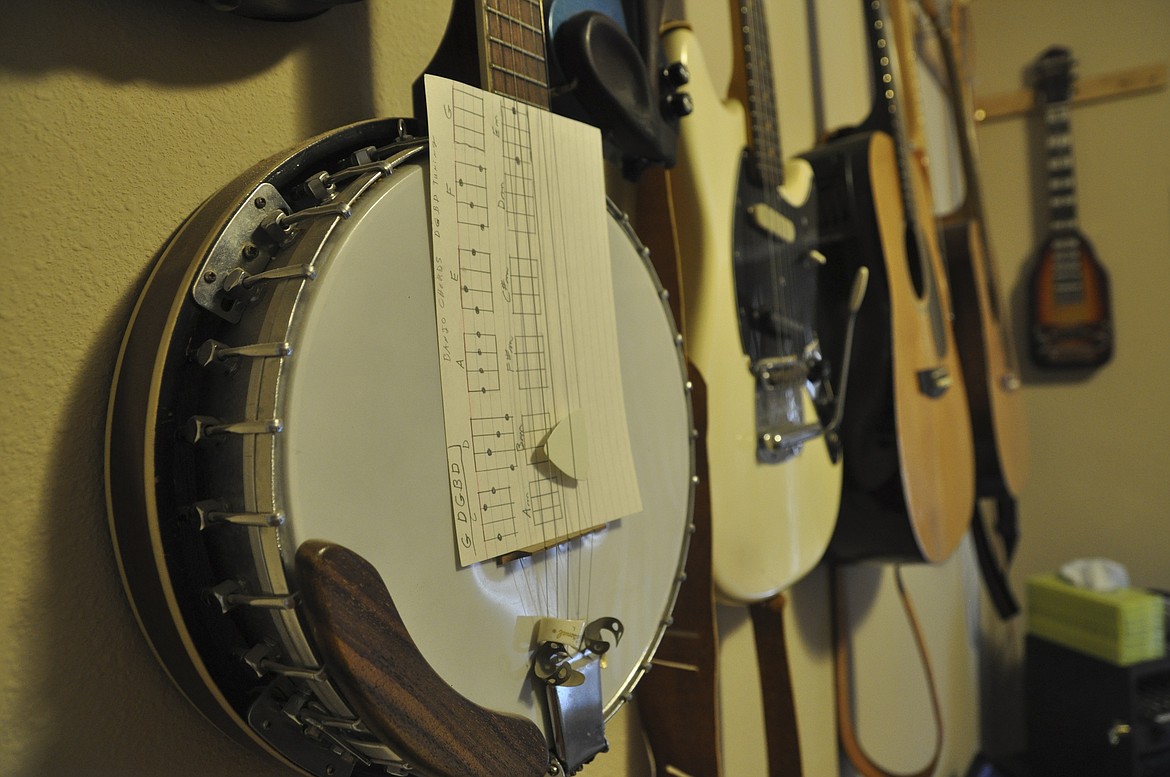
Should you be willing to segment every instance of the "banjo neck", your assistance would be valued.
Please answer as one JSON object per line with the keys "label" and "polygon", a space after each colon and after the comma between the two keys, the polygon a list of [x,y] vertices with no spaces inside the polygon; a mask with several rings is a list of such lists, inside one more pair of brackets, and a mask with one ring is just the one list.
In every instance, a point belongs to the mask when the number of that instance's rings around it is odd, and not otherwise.
{"label": "banjo neck", "polygon": [[547,110],[549,106],[549,95],[543,9],[541,0],[474,0],[481,55],[481,84],[484,89]]}
{"label": "banjo neck", "polygon": [[[444,36],[432,60],[424,72],[458,81],[545,110],[551,108],[547,61],[543,0],[455,0]],[[426,111],[424,80],[421,76],[413,85],[415,117],[425,121]]]}

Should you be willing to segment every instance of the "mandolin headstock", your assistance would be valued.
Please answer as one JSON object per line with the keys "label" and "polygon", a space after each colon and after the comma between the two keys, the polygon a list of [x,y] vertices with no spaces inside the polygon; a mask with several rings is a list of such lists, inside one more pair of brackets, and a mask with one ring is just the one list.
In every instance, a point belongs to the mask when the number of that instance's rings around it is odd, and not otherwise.
{"label": "mandolin headstock", "polygon": [[1072,71],[1075,64],[1069,48],[1058,46],[1053,46],[1046,50],[1035,63],[1033,70],[1033,84],[1038,100],[1048,104],[1060,103],[1070,101],[1072,94],[1072,85],[1075,78]]}

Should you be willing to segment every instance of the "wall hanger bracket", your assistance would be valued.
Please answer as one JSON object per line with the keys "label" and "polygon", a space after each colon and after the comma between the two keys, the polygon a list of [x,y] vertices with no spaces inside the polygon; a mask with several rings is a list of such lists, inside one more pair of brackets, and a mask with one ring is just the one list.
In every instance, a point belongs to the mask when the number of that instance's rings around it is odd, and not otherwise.
{"label": "wall hanger bracket", "polygon": [[[1166,86],[1170,69],[1167,63],[1163,62],[1097,76],[1078,79],[1071,102],[1078,104],[1162,89]],[[1029,113],[1035,106],[1034,91],[1030,88],[988,96],[975,100],[974,118],[977,123],[1012,117]]]}

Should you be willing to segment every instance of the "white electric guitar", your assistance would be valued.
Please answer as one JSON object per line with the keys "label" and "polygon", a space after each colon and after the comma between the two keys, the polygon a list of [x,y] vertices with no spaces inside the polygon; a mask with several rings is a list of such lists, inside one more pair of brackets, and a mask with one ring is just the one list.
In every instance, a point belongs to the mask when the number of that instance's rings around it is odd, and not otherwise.
{"label": "white electric guitar", "polygon": [[681,125],[677,166],[668,172],[680,266],[682,325],[689,355],[707,383],[709,400],[708,440],[713,533],[712,575],[719,597],[742,603],[761,602],[786,588],[820,561],[834,528],[842,478],[833,441],[835,401],[818,338],[818,277],[821,258],[816,249],[811,167],[801,159],[785,160],[781,153],[762,1],[733,2],[739,46],[731,97],[723,99],[709,79],[701,51],[688,24],[670,25],[664,35],[667,60],[689,70],[694,112]]}

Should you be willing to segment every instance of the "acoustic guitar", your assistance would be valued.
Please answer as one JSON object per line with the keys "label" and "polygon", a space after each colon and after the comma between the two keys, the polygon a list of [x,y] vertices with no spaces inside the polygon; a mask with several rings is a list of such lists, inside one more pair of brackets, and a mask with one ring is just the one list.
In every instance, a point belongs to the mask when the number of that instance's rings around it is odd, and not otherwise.
{"label": "acoustic guitar", "polygon": [[[664,633],[682,579],[691,527],[694,435],[681,342],[663,290],[627,218],[599,195],[593,210],[569,213],[536,185],[534,146],[548,117],[542,10],[539,0],[459,0],[443,47],[497,98],[458,84],[468,118],[477,106],[496,105],[482,123],[462,125],[460,151],[426,137],[418,120],[373,119],[323,134],[255,165],[206,201],[165,247],[135,307],[116,366],[107,427],[106,481],[111,534],[127,594],[155,653],[186,697],[224,733],[306,775],[418,774],[454,777],[572,774],[606,749],[605,723],[629,697]],[[600,526],[566,536],[561,527],[572,510],[591,512],[600,469],[575,479],[555,460],[540,421],[559,421],[567,403],[562,393],[542,405],[547,376],[572,355],[529,347],[550,333],[575,342],[574,326],[549,312],[560,278],[547,278],[545,208],[555,212],[558,239],[582,234],[573,218],[595,218],[597,274],[614,295],[611,308],[588,301],[567,315],[614,317],[616,366],[603,379],[620,387],[640,507]],[[443,352],[465,362],[465,393],[498,397],[497,384],[523,379],[524,414],[481,418],[457,470],[446,435],[440,376]],[[431,210],[441,197],[457,198],[461,216],[441,228],[504,231],[495,264],[469,250],[442,268],[459,283],[438,314]],[[486,329],[456,341],[438,328],[444,316],[478,317],[495,289],[510,295],[495,311],[521,319],[527,330],[496,348]],[[483,168],[467,163],[459,180],[438,178],[440,147],[450,160],[494,146],[473,146],[471,134],[497,130],[509,144],[484,162],[507,172],[499,188],[480,187]],[[530,522],[542,543],[476,563],[460,563],[460,543],[502,540]],[[524,461],[537,471],[516,490],[472,485]],[[578,475],[588,451],[572,447]],[[619,411],[591,404],[594,418]]]}
{"label": "acoustic guitar", "polygon": [[1009,321],[998,282],[996,264],[987,239],[974,124],[973,102],[969,76],[964,72],[962,42],[965,3],[951,2],[951,22],[945,25],[933,1],[922,3],[930,25],[922,25],[923,34],[937,39],[931,49],[941,53],[956,132],[965,194],[959,206],[940,220],[954,307],[956,336],[968,397],[976,454],[977,492],[982,496],[1018,496],[1028,476],[1027,441],[1019,368]]}
{"label": "acoustic guitar", "polygon": [[968,527],[974,504],[974,449],[965,387],[952,326],[952,311],[948,280],[937,236],[913,63],[914,22],[908,2],[863,1],[873,73],[874,106],[864,122],[805,155],[815,173],[822,249],[839,284],[847,284],[858,266],[869,269],[871,289],[860,308],[850,366],[857,378],[845,406],[841,432],[844,455],[844,479],[839,516],[829,551],[837,560],[878,559],[940,562],[957,547]]}
{"label": "acoustic guitar", "polygon": [[[738,603],[761,602],[788,587],[821,559],[835,522],[841,473],[830,444],[828,424],[835,410],[830,371],[819,340],[819,282],[823,260],[818,251],[811,167],[804,159],[786,159],[781,150],[770,56],[761,0],[732,1],[737,54],[731,96],[723,96],[708,77],[703,54],[688,24],[670,24],[663,34],[667,61],[691,73],[687,89],[695,110],[681,125],[677,166],[667,172],[681,283],[682,325],[688,356],[705,379],[708,399],[707,436],[712,527],[712,577],[719,597]],[[661,210],[648,218],[662,220]]]}
{"label": "acoustic guitar", "polygon": [[1113,354],[1113,330],[1108,276],[1088,240],[1078,228],[1074,163],[1069,106],[1073,81],[1071,51],[1062,47],[1052,47],[1043,53],[1033,68],[1037,103],[1042,105],[1045,135],[1048,207],[1048,235],[1042,246],[1031,276],[1029,315],[1029,339],[1031,355],[1037,365],[1047,368],[1093,368],[1108,362]]}

